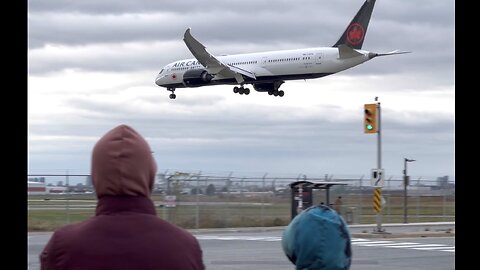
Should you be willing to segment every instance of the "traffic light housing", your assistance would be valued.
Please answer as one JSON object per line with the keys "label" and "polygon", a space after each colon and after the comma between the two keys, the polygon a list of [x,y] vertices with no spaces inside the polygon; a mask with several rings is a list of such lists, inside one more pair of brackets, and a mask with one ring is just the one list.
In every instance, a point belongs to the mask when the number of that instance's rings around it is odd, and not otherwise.
{"label": "traffic light housing", "polygon": [[364,133],[377,133],[378,129],[377,128],[377,104],[365,104],[364,109]]}

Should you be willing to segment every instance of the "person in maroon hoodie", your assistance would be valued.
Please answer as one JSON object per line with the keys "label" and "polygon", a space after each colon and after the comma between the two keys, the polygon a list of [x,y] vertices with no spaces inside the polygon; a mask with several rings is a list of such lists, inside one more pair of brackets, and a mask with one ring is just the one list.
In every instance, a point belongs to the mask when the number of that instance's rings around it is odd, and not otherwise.
{"label": "person in maroon hoodie", "polygon": [[72,270],[121,269],[156,270],[204,270],[201,248],[197,240],[192,234],[181,228],[157,217],[154,205],[150,197],[157,168],[150,147],[140,134],[127,125],[121,125],[107,132],[96,144],[92,153],[91,176],[98,200],[95,216],[81,223],[66,225],[56,230],[40,255],[41,270],[56,270],[65,269]]}

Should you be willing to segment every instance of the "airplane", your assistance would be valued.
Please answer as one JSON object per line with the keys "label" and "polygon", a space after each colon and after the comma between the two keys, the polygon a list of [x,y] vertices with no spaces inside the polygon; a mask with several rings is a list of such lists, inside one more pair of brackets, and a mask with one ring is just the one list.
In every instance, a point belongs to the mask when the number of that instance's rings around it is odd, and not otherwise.
{"label": "airplane", "polygon": [[339,39],[333,46],[290,50],[273,51],[254,53],[218,56],[214,56],[207,51],[205,46],[191,35],[191,27],[185,31],[183,40],[188,48],[195,58],[176,61],[168,64],[161,69],[155,80],[156,85],[164,87],[171,92],[169,99],[176,99],[175,89],[180,88],[189,88],[213,85],[235,85],[232,92],[247,96],[251,90],[243,86],[249,84],[258,92],[266,92],[270,95],[283,97],[285,93],[279,89],[284,82],[290,80],[301,80],[321,78],[356,66],[379,56],[402,54],[410,52],[397,50],[385,53],[378,53],[361,50],[376,0],[366,0]]}

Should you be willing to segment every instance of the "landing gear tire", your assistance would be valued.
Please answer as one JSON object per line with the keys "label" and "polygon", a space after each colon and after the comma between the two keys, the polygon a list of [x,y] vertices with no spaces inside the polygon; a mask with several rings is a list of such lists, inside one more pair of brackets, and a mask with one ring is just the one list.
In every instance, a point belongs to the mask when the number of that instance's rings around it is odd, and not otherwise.
{"label": "landing gear tire", "polygon": [[173,94],[173,93],[169,95],[169,98],[172,99],[176,99],[176,94]]}
{"label": "landing gear tire", "polygon": [[239,87],[235,86],[233,89],[234,94],[235,93],[238,93],[239,91]]}
{"label": "landing gear tire", "polygon": [[284,95],[284,91],[283,90],[279,90],[281,91],[278,91],[278,95],[281,97],[285,96]]}
{"label": "landing gear tire", "polygon": [[245,95],[249,95],[250,91],[250,89],[249,88],[245,88],[244,91]]}

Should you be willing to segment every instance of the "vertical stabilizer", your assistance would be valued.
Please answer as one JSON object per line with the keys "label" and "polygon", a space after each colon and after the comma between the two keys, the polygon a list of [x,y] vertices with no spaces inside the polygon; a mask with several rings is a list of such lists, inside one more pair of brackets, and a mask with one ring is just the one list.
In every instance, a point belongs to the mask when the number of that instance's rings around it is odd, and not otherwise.
{"label": "vertical stabilizer", "polygon": [[366,0],[346,29],[343,34],[333,47],[337,47],[340,45],[346,45],[352,48],[357,49],[361,49],[363,44],[367,29],[371,16],[375,4],[375,0]]}

